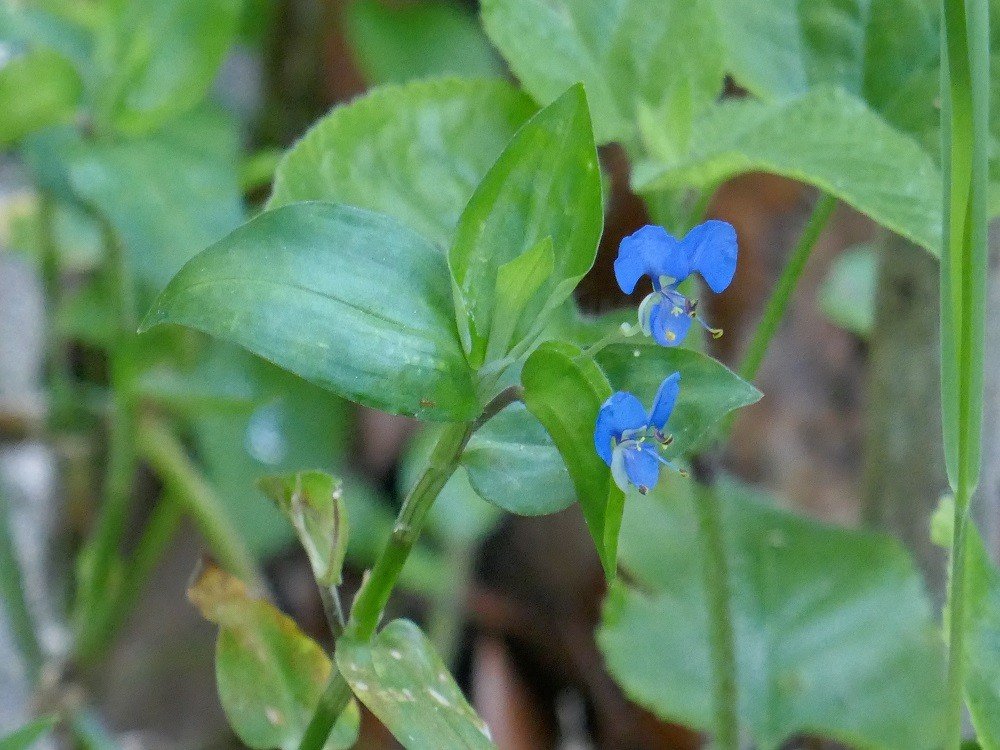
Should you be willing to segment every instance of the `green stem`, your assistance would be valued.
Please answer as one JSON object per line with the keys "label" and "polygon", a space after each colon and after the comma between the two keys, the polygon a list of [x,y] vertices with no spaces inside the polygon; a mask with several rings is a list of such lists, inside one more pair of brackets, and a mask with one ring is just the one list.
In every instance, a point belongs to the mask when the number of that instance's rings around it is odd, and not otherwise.
{"label": "green stem", "polygon": [[120,591],[122,565],[118,546],[126,526],[134,472],[136,464],[135,443],[135,418],[133,405],[121,386],[113,390],[114,407],[111,419],[103,500],[95,526],[86,548],[80,555],[80,591],[77,612],[77,651],[82,660],[87,661],[95,656],[101,642],[106,640],[101,626],[108,621],[109,610]]}
{"label": "green stem", "polygon": [[207,481],[190,459],[183,446],[170,428],[159,420],[148,418],[140,426],[137,433],[138,449],[164,483],[168,491],[173,492],[185,511],[192,517],[214,554],[218,556],[221,563],[257,591],[266,592],[267,588],[254,560],[239,534],[223,510],[220,501]]}
{"label": "green stem", "polygon": [[947,677],[948,695],[948,718],[947,747],[953,750],[960,747],[964,689],[965,600],[966,579],[965,566],[969,520],[969,495],[967,487],[961,486],[956,493],[954,507],[954,529],[949,561],[948,594],[948,648],[949,656]]}
{"label": "green stem", "polygon": [[352,692],[334,663],[330,679],[324,692],[321,696],[313,715],[299,745],[299,750],[322,750],[337,720],[350,701]]}
{"label": "green stem", "polygon": [[739,368],[739,374],[745,380],[752,382],[756,377],[767,350],[787,309],[792,295],[797,285],[807,261],[820,235],[836,205],[836,198],[828,194],[822,194],[817,201],[795,248],[784,268],[766,307],[763,317],[757,328],[750,346]]}
{"label": "green stem", "polygon": [[55,322],[62,295],[59,254],[55,224],[55,207],[53,199],[46,191],[40,195],[39,209],[41,257],[41,267],[48,324],[47,337],[48,384],[52,402],[50,424],[62,425],[74,405],[72,395],[72,374],[63,339]]}
{"label": "green stem", "polygon": [[453,423],[444,428],[430,457],[425,471],[404,501],[387,543],[354,600],[346,632],[353,640],[368,640],[373,635],[401,570],[421,531],[427,515],[435,499],[458,465],[463,451],[474,430],[473,423]]}
{"label": "green stem", "polygon": [[165,551],[179,525],[182,515],[181,502],[171,494],[167,493],[161,497],[149,518],[137,547],[126,567],[121,592],[114,604],[105,631],[109,637],[116,631],[138,600],[146,582]]}
{"label": "green stem", "polygon": [[27,601],[19,563],[10,530],[10,507],[3,487],[0,487],[0,593],[7,618],[32,682],[36,683],[43,664],[43,653]]}
{"label": "green stem", "polygon": [[696,507],[699,515],[699,526],[704,547],[703,571],[705,588],[708,595],[709,643],[712,672],[715,738],[715,747],[719,750],[739,750],[739,731],[737,671],[735,652],[735,642],[730,605],[731,594],[723,528],[722,509],[712,474],[701,462],[695,462],[695,471],[698,478]]}
{"label": "green stem", "polygon": [[941,376],[944,447],[949,480],[955,494],[954,534],[950,558],[948,596],[947,749],[955,750],[961,746],[965,661],[965,566],[970,503],[979,478],[983,387],[985,302],[987,269],[988,129],[989,107],[989,12],[986,0],[943,0],[941,105],[942,109],[943,212],[944,240],[941,262]]}
{"label": "green stem", "polygon": [[[389,539],[355,597],[344,635],[354,640],[368,640],[374,635],[385,607],[406,561],[418,538],[429,511],[441,490],[459,465],[465,447],[473,433],[494,416],[524,395],[520,386],[511,386],[492,399],[474,422],[453,423],[445,426],[429,458],[425,470],[403,502]],[[336,720],[349,701],[350,691],[342,675],[335,669],[307,730],[299,746],[299,750],[321,750]]]}

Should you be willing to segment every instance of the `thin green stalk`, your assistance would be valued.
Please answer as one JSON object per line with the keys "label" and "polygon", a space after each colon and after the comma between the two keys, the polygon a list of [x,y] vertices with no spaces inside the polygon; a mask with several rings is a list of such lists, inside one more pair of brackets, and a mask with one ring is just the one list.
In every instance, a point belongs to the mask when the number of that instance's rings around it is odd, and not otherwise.
{"label": "thin green stalk", "polygon": [[[459,465],[463,451],[473,433],[499,412],[522,397],[523,393],[518,385],[504,390],[488,403],[480,417],[473,422],[453,423],[445,426],[428,460],[425,470],[404,500],[389,539],[364,581],[353,602],[344,635],[354,640],[368,640],[374,635],[386,605],[406,561],[419,536],[428,513],[441,490]],[[336,720],[350,699],[350,691],[342,675],[335,669],[307,730],[299,746],[299,750],[321,750]]]}
{"label": "thin green stalk", "polygon": [[337,720],[352,698],[350,688],[334,664],[330,679],[321,697],[299,745],[299,750],[322,750]]}
{"label": "thin green stalk", "polygon": [[182,515],[181,503],[171,494],[167,493],[161,497],[149,518],[134,553],[123,570],[123,581],[118,595],[107,612],[106,621],[99,629],[103,639],[102,646],[107,644],[135,605],[156,564],[159,562],[179,525]]}
{"label": "thin green stalk", "polygon": [[941,263],[941,376],[944,449],[949,480],[955,495],[954,534],[949,567],[948,608],[949,657],[947,678],[948,716],[946,747],[956,749],[961,743],[965,657],[965,561],[970,502],[979,480],[983,386],[985,301],[987,270],[988,128],[989,106],[989,12],[986,0],[943,0],[941,103],[942,107],[942,159],[944,168],[943,245]]}
{"label": "thin green stalk", "polygon": [[254,560],[237,531],[222,509],[221,504],[213,489],[191,460],[174,432],[161,420],[146,418],[137,430],[137,444],[140,452],[163,482],[168,491],[172,492],[195,522],[211,549],[223,565],[259,592],[266,592],[267,588]]}
{"label": "thin green stalk", "polygon": [[806,264],[821,233],[836,206],[836,198],[828,194],[821,194],[817,201],[792,254],[785,266],[765,309],[750,346],[739,368],[739,374],[743,379],[751,382],[755,379],[770,344],[786,312],[791,298]]}
{"label": "thin green stalk", "polygon": [[457,467],[464,449],[473,432],[473,423],[453,423],[444,428],[430,457],[425,471],[404,501],[387,543],[354,600],[346,632],[352,639],[367,640],[373,635],[401,570],[419,536],[428,513],[438,494]]}
{"label": "thin green stalk", "polygon": [[133,405],[120,388],[114,391],[114,408],[111,419],[103,497],[98,517],[90,538],[79,559],[79,594],[77,611],[77,651],[81,659],[87,660],[95,656],[98,643],[106,639],[99,631],[118,592],[122,565],[118,546],[126,526],[136,461],[135,444],[135,418]]}
{"label": "thin green stalk", "polygon": [[121,562],[119,545],[126,526],[133,479],[137,461],[135,449],[136,412],[130,363],[136,327],[135,292],[131,269],[124,247],[111,226],[104,218],[99,216],[108,264],[106,269],[118,299],[118,333],[110,359],[110,382],[113,408],[110,419],[107,465],[102,502],[90,539],[79,557],[79,593],[76,614],[78,655],[85,660],[95,657],[99,643],[108,640],[100,628],[109,621],[109,615],[120,590]]}
{"label": "thin green stalk", "polygon": [[7,618],[32,682],[36,682],[43,663],[43,652],[37,636],[37,631],[28,605],[22,578],[20,565],[18,561],[9,524],[10,507],[4,489],[0,486],[0,596]]}
{"label": "thin green stalk", "polygon": [[41,268],[48,325],[47,336],[47,372],[48,386],[52,403],[50,424],[62,424],[68,413],[75,405],[72,398],[72,375],[65,345],[55,320],[62,296],[59,253],[56,235],[54,201],[48,193],[44,192],[40,195],[39,210],[41,257]]}
{"label": "thin green stalk", "polygon": [[701,460],[695,462],[697,497],[696,507],[699,515],[699,527],[704,546],[703,579],[708,596],[709,640],[712,674],[715,731],[714,746],[717,750],[739,750],[739,727],[737,673],[735,641],[730,604],[731,595],[723,529],[722,510],[712,471]]}

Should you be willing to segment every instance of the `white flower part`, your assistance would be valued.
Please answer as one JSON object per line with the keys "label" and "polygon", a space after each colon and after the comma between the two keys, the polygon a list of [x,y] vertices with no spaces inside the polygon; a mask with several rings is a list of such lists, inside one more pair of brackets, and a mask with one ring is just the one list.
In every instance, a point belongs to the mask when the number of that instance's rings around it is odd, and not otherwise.
{"label": "white flower part", "polygon": [[615,446],[612,453],[611,474],[616,484],[623,492],[627,493],[630,482],[625,467],[624,455],[626,450],[635,446],[635,441],[624,441]]}
{"label": "white flower part", "polygon": [[662,295],[658,292],[653,292],[643,300],[638,309],[638,316],[639,324],[643,332],[647,335],[651,335],[651,319],[653,310],[657,303],[662,299]]}

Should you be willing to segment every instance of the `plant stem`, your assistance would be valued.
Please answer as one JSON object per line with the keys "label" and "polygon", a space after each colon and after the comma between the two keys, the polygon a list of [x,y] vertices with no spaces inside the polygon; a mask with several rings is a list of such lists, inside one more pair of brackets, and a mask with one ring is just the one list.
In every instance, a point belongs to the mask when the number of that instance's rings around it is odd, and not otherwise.
{"label": "plant stem", "polygon": [[452,423],[444,428],[430,457],[425,471],[404,501],[387,543],[354,600],[346,632],[352,639],[367,640],[374,634],[383,611],[401,570],[419,535],[433,502],[457,467],[464,449],[473,432],[473,423]]}
{"label": "plant stem", "polygon": [[[445,426],[429,458],[424,472],[404,500],[389,539],[354,599],[344,636],[356,640],[369,640],[374,634],[399,575],[419,535],[430,508],[447,481],[459,465],[465,447],[474,432],[506,407],[523,397],[521,386],[510,386],[492,399],[474,422],[451,423]],[[335,668],[298,750],[321,750],[333,726],[350,699],[350,690],[339,670]]]}
{"label": "plant stem", "polygon": [[969,493],[967,487],[963,486],[956,491],[954,506],[953,536],[949,559],[948,596],[948,612],[947,616],[949,661],[947,675],[948,697],[948,720],[947,747],[954,750],[961,746],[965,656],[964,649],[966,616],[965,608],[967,532],[969,524]]}
{"label": "plant stem", "polygon": [[321,697],[299,745],[299,750],[322,750],[337,720],[348,704],[351,698],[351,692],[350,688],[334,663],[331,675],[328,684]]}
{"label": "plant stem", "polygon": [[5,489],[0,485],[0,594],[11,629],[32,683],[36,683],[43,664],[43,655],[37,632],[26,597],[21,568],[16,552],[10,528],[10,506],[7,500]]}
{"label": "plant stem", "polygon": [[770,298],[750,346],[739,368],[739,374],[745,380],[751,382],[755,379],[766,352],[788,307],[789,302],[811,253],[837,202],[836,198],[828,194],[821,194],[816,203],[791,256],[786,264]]}
{"label": "plant stem", "polygon": [[266,594],[267,587],[250,552],[222,509],[220,501],[207,481],[190,459],[183,446],[170,428],[160,420],[148,418],[140,424],[137,434],[138,449],[160,478],[194,520],[214,554],[218,555],[220,562],[254,589]]}
{"label": "plant stem", "polygon": [[949,657],[947,679],[948,709],[946,747],[953,750],[961,745],[965,656],[965,566],[970,502],[979,480],[983,389],[985,303],[987,268],[987,225],[989,121],[989,12],[986,0],[942,0],[942,76],[941,80],[944,242],[941,260],[941,376],[944,448],[949,480],[955,494],[954,534],[950,558],[948,602]]}
{"label": "plant stem", "polygon": [[696,481],[696,506],[699,517],[700,532],[703,543],[703,580],[708,597],[709,633],[709,645],[712,671],[715,737],[714,746],[719,750],[739,750],[739,730],[737,670],[735,651],[735,636],[731,618],[729,576],[723,527],[722,508],[714,482],[714,468],[703,458],[697,458],[693,465]]}

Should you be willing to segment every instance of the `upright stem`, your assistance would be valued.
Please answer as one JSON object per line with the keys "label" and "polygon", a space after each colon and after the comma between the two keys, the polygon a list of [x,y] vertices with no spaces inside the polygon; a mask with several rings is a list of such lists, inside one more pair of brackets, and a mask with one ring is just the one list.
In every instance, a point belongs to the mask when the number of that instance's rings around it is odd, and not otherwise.
{"label": "upright stem", "polygon": [[704,459],[697,459],[694,464],[697,491],[696,502],[701,536],[704,544],[703,579],[708,598],[709,616],[709,643],[712,672],[715,738],[714,745],[717,750],[739,750],[739,725],[736,654],[730,604],[731,593],[723,528],[722,509],[714,482],[714,470]]}
{"label": "upright stem", "polygon": [[947,747],[953,750],[961,746],[961,736],[964,687],[965,599],[966,579],[965,566],[969,517],[969,492],[967,487],[961,485],[956,492],[954,507],[953,535],[949,561],[947,626],[948,630],[948,650],[949,656],[947,677],[948,695],[948,722]]}
{"label": "upright stem", "polygon": [[820,235],[836,205],[836,198],[828,194],[822,194],[817,201],[795,248],[785,267],[769,300],[762,319],[757,328],[750,346],[739,368],[739,374],[743,379],[751,382],[755,379],[770,343],[787,310],[788,305],[808,259]]}
{"label": "upright stem", "polygon": [[[488,403],[479,418],[472,422],[455,423],[445,426],[429,458],[424,472],[404,500],[390,537],[373,567],[365,579],[353,603],[344,636],[357,640],[368,640],[374,635],[386,604],[412,548],[418,539],[427,515],[439,493],[460,463],[462,454],[472,434],[495,415],[522,397],[523,393],[518,385],[504,390]],[[298,750],[321,750],[337,719],[349,702],[350,690],[339,671],[335,668]]]}
{"label": "upright stem", "polygon": [[137,430],[137,441],[140,452],[183,508],[192,517],[214,554],[218,555],[222,563],[258,591],[266,592],[267,588],[252,556],[223,510],[220,501],[211,487],[189,458],[183,446],[170,428],[162,422],[148,417]]}
{"label": "upright stem", "polygon": [[437,496],[458,465],[463,450],[473,432],[473,423],[453,423],[444,428],[430,457],[425,471],[404,501],[388,541],[386,545],[359,591],[352,607],[346,633],[354,639],[366,640],[372,636],[402,568],[419,535],[428,512]]}
{"label": "upright stem", "polygon": [[965,567],[970,501],[979,479],[984,357],[984,328],[987,267],[986,204],[988,197],[987,152],[989,144],[989,12],[986,0],[943,0],[941,105],[942,109],[943,212],[944,240],[941,262],[941,314],[943,438],[949,480],[955,493],[954,532],[950,558],[948,601],[949,658],[947,678],[948,710],[947,749],[956,750],[961,746],[965,656]]}
{"label": "upright stem", "polygon": [[10,528],[10,508],[4,488],[0,485],[0,601],[3,605],[13,635],[33,684],[37,681],[43,662],[43,652],[38,637],[38,633],[27,600],[21,569]]}

